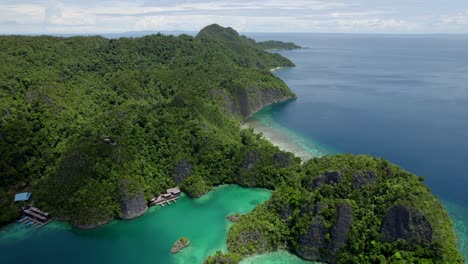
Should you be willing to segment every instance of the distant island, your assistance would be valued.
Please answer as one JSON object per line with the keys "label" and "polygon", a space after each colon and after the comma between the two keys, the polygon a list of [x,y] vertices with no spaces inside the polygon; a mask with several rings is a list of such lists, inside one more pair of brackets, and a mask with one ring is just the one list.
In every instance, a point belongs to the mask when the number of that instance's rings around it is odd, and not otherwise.
{"label": "distant island", "polygon": [[291,42],[285,42],[270,40],[270,41],[257,42],[257,46],[265,50],[289,50],[303,48]]}
{"label": "distant island", "polygon": [[[200,197],[220,184],[236,184],[241,186],[267,188],[274,191],[271,199],[248,214],[237,216],[227,238],[229,253],[218,252],[207,259],[205,263],[237,263],[246,256],[285,248],[307,260],[317,260],[329,263],[464,263],[456,248],[456,239],[452,224],[444,208],[423,183],[423,179],[401,169],[385,160],[366,156],[340,155],[314,159],[304,163],[292,153],[282,151],[251,129],[241,130],[240,125],[246,118],[267,105],[296,97],[285,83],[270,72],[273,68],[294,66],[293,62],[277,53],[269,53],[264,50],[293,48],[293,44],[274,41],[259,42],[238,34],[235,30],[214,24],[204,28],[194,37],[183,35],[177,37],[158,34],[137,38],[108,39],[101,37],[0,36],[0,85],[2,89],[0,139],[2,158],[0,162],[0,224],[7,224],[18,218],[22,208],[30,202],[56,219],[70,222],[74,227],[86,229],[105,224],[115,219],[132,219],[145,213],[151,200],[177,185],[190,197]],[[31,193],[31,201],[14,201],[14,195],[20,192]]]}

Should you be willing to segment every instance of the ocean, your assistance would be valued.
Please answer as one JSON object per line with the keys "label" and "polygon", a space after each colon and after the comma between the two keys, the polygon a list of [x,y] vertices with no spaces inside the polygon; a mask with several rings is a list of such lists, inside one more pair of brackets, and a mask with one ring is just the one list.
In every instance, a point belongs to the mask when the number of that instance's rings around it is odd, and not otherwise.
{"label": "ocean", "polygon": [[385,35],[331,34],[251,34],[257,40],[275,39],[293,42],[307,48],[280,52],[295,63],[297,67],[280,69],[274,72],[299,96],[296,100],[268,107],[253,116],[248,122],[274,141],[278,139],[279,145],[290,142],[286,149],[299,153],[303,158],[338,153],[368,154],[385,158],[409,171],[425,177],[425,182],[436,196],[443,201],[455,225],[461,250],[468,261],[468,166],[466,160],[468,156],[468,36],[460,35]]}

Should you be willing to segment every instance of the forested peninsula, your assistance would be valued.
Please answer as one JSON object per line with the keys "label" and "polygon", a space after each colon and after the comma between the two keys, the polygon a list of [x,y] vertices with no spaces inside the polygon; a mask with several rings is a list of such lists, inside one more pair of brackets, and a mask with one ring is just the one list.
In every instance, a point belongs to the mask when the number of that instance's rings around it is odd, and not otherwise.
{"label": "forested peninsula", "polygon": [[196,37],[152,35],[139,38],[106,39],[102,37],[0,36],[0,117],[0,224],[6,224],[17,218],[22,203],[13,204],[13,194],[23,191],[32,192],[34,204],[58,219],[68,221],[78,228],[92,228],[117,218],[130,219],[145,213],[148,200],[174,186],[178,186],[190,197],[201,197],[216,185],[227,184],[267,188],[274,191],[272,198],[249,214],[241,216],[229,231],[228,242],[229,253],[219,252],[205,261],[208,263],[236,263],[245,256],[286,248],[307,260],[318,260],[330,263],[464,263],[456,248],[456,239],[451,221],[442,205],[422,182],[423,178],[409,173],[384,160],[365,156],[339,155],[310,160],[304,164],[292,154],[280,150],[250,129],[240,130],[242,120],[267,105],[296,97],[283,81],[273,75],[269,69],[295,65],[279,54],[264,52],[278,42],[258,43],[254,40],[240,35],[232,28],[210,25],[201,30]]}

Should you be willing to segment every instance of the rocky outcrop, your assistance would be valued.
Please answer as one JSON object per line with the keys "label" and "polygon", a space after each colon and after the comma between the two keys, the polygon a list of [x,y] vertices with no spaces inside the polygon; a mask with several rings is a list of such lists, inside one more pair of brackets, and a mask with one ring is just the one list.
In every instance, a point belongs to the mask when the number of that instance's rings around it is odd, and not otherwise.
{"label": "rocky outcrop", "polygon": [[325,237],[327,230],[323,219],[320,215],[313,220],[313,221],[309,228],[307,233],[299,238],[299,246],[296,252],[299,256],[307,260],[315,261],[323,259],[321,257],[320,250],[324,248],[325,244]]}
{"label": "rocky outcrop", "polygon": [[343,178],[341,172],[333,171],[335,172],[325,172],[322,174],[316,177],[312,182],[312,184],[313,188],[317,188],[325,184],[333,184],[341,182]]}
{"label": "rocky outcrop", "polygon": [[[307,233],[300,237],[298,241],[298,246],[296,253],[304,259],[314,261],[324,261],[330,263],[335,263],[337,254],[344,246],[346,244],[350,228],[351,227],[353,218],[352,213],[352,208],[347,202],[338,207],[336,214],[336,221],[330,232],[331,234],[329,241],[327,241],[326,236],[328,232],[323,217],[319,215],[315,217],[310,226]],[[327,205],[323,203],[318,203],[313,210],[319,212]]]}
{"label": "rocky outcrop", "polygon": [[295,98],[294,94],[280,88],[263,89],[257,88],[246,88],[240,87],[236,89],[234,89],[233,96],[222,90],[214,90],[210,91],[210,96],[221,98],[224,103],[224,108],[225,112],[239,116],[243,118],[247,118],[264,107],[272,104],[286,101]]}
{"label": "rocky outcrop", "polygon": [[242,168],[247,169],[252,169],[257,163],[260,159],[261,152],[254,150],[248,153],[246,158],[242,166]]}
{"label": "rocky outcrop", "polygon": [[171,249],[171,253],[174,254],[179,252],[183,249],[189,246],[190,245],[190,241],[187,238],[183,237],[182,237],[174,243],[173,247]]}
{"label": "rocky outcrop", "polygon": [[148,207],[145,199],[143,193],[141,193],[134,196],[130,196],[126,198],[121,200],[121,204],[122,214],[121,218],[124,219],[132,219],[138,217],[142,215],[147,211]]}
{"label": "rocky outcrop", "polygon": [[213,89],[210,92],[210,96],[217,98],[221,98],[224,103],[224,111],[227,113],[240,115],[240,110],[237,105],[236,103],[230,95],[225,90]]}
{"label": "rocky outcrop", "polygon": [[232,222],[238,222],[241,216],[239,213],[237,213],[227,216],[227,219],[231,221]]}
{"label": "rocky outcrop", "polygon": [[295,162],[295,159],[293,154],[292,153],[282,152],[278,152],[280,153],[276,153],[272,158],[272,161],[275,166],[277,167],[284,168],[288,168],[292,166]]}
{"label": "rocky outcrop", "polygon": [[240,87],[235,90],[235,98],[237,98],[238,109],[239,109],[241,115],[245,118],[250,116],[264,107],[272,104],[286,101],[295,97],[293,94],[286,90],[278,88],[273,88],[269,89],[261,88],[254,87],[249,89],[247,88]]}
{"label": "rocky outcrop", "polygon": [[356,172],[354,176],[352,181],[352,185],[354,189],[358,189],[372,184],[377,180],[376,174],[372,171],[368,170],[363,170]]}
{"label": "rocky outcrop", "polygon": [[323,202],[319,202],[314,206],[313,211],[314,215],[316,215],[320,214],[320,213],[327,205],[327,204]]}
{"label": "rocky outcrop", "polygon": [[429,222],[421,212],[412,206],[394,205],[388,211],[384,218],[382,228],[382,234],[385,242],[392,242],[400,239],[419,244],[424,243],[431,243],[433,236],[432,228]]}
{"label": "rocky outcrop", "polygon": [[175,165],[174,170],[173,179],[176,184],[179,184],[183,182],[191,173],[192,169],[192,165],[190,161],[186,160],[181,160],[183,161],[180,161]]}
{"label": "rocky outcrop", "polygon": [[136,187],[137,191],[128,180],[122,180],[120,184],[121,197],[120,202],[122,212],[121,217],[123,219],[132,219],[138,217],[142,215],[146,212],[148,208],[143,192],[140,188]]}
{"label": "rocky outcrop", "polygon": [[352,207],[348,203],[344,203],[338,207],[336,218],[336,222],[331,232],[331,242],[329,248],[335,253],[339,251],[346,243],[349,231],[352,224],[353,217],[352,212]]}
{"label": "rocky outcrop", "polygon": [[278,208],[278,213],[281,219],[283,220],[287,220],[291,217],[293,213],[293,209],[294,209],[291,205],[287,204],[285,204]]}

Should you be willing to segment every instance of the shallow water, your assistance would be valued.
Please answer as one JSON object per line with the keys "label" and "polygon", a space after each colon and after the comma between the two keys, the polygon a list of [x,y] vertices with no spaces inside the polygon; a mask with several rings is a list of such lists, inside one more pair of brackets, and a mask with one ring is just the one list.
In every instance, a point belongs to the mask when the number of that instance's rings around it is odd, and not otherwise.
{"label": "shallow water", "polygon": [[[226,250],[226,235],[231,223],[225,218],[229,215],[237,212],[246,213],[252,210],[257,205],[264,202],[270,198],[271,192],[264,189],[243,188],[238,186],[229,185],[219,187],[201,198],[192,200],[184,195],[175,203],[164,207],[153,207],[142,217],[129,221],[114,221],[104,226],[91,230],[77,230],[64,223],[54,222],[38,230],[25,229],[21,224],[11,225],[4,229],[0,230],[0,263],[153,263],[202,263],[205,258],[219,250]],[[188,237],[191,243],[189,247],[174,255],[170,254],[170,250],[174,242],[182,236]]]}
{"label": "shallow water", "polygon": [[[307,156],[300,152],[309,150],[310,157],[333,153],[368,154],[383,157],[418,175],[425,175],[425,182],[444,203],[454,223],[459,240],[459,247],[468,263],[468,168],[466,161],[468,149],[468,36],[446,35],[442,36],[320,34],[264,34],[252,36],[259,40],[275,38],[294,42],[311,48],[280,52],[295,63],[296,67],[279,69],[274,73],[286,82],[297,95],[297,100],[263,109],[248,121],[260,131],[265,130],[268,138],[292,138],[288,150],[299,150],[299,156]],[[306,149],[301,142],[308,142]],[[281,146],[285,143],[280,141],[277,145]]]}
{"label": "shallow water", "polygon": [[276,252],[265,254],[255,256],[245,259],[239,263],[242,264],[259,264],[257,263],[264,264],[314,264],[314,263],[318,264],[320,262],[312,262],[303,260],[296,256],[289,253],[290,252],[284,251],[279,251],[277,252]]}

